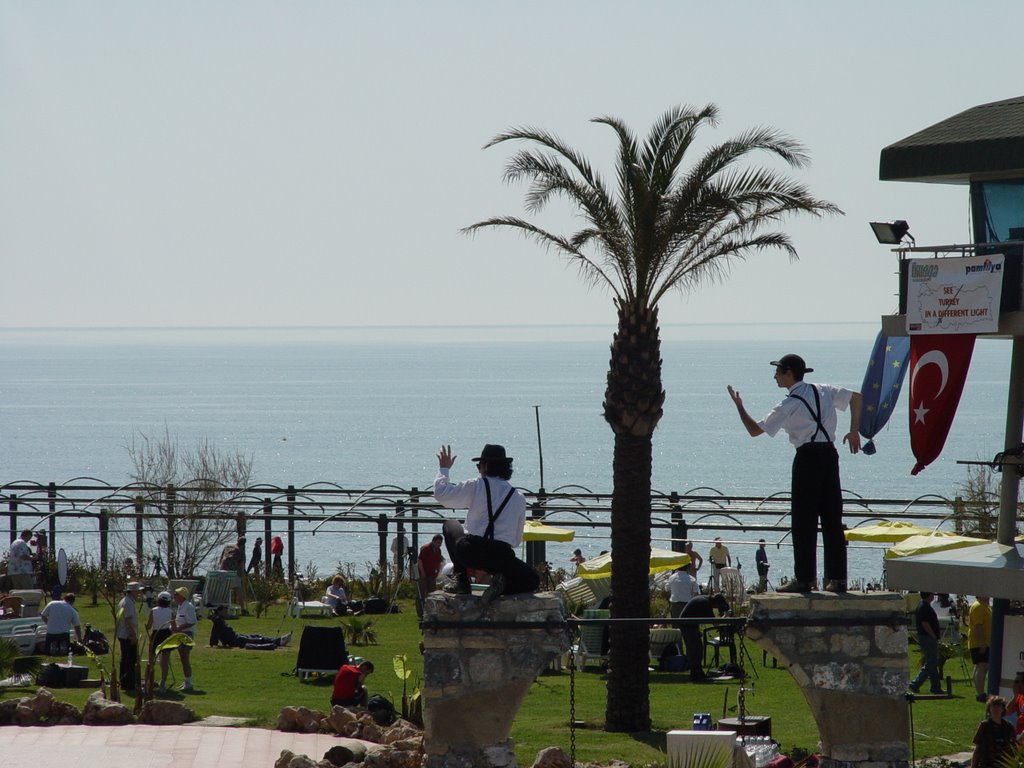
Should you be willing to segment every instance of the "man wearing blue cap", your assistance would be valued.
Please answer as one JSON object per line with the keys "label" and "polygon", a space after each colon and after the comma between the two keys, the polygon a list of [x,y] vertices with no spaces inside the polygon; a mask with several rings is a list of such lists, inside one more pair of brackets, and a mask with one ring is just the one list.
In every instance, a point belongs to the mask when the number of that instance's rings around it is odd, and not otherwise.
{"label": "man wearing blue cap", "polygon": [[537,591],[540,576],[516,555],[514,550],[522,541],[526,507],[525,497],[509,483],[512,473],[512,460],[501,445],[486,444],[479,457],[473,458],[480,476],[458,483],[451,483],[449,472],[456,458],[449,445],[442,446],[438,454],[439,470],[434,482],[434,497],[443,506],[455,509],[467,509],[465,525],[456,520],[445,521],[442,531],[453,567],[456,594],[471,594],[471,589],[467,569],[471,568],[492,573],[491,584],[482,597],[485,604],[502,595]]}
{"label": "man wearing blue cap", "polygon": [[727,387],[744,426],[752,437],[767,433],[773,437],[780,429],[785,430],[796,450],[792,471],[791,516],[795,577],[778,588],[778,592],[805,592],[810,590],[816,576],[816,549],[818,521],[820,515],[824,552],[825,591],[846,592],[847,569],[846,548],[842,522],[842,501],[838,456],[834,443],[837,425],[837,409],[851,411],[850,430],[843,438],[853,454],[860,450],[859,424],[861,408],[861,396],[858,392],[825,384],[812,384],[803,381],[805,374],[813,371],[799,355],[788,354],[770,363],[776,369],[774,376],[777,386],[789,390],[787,395],[762,421],[755,421],[745,410],[739,392]]}

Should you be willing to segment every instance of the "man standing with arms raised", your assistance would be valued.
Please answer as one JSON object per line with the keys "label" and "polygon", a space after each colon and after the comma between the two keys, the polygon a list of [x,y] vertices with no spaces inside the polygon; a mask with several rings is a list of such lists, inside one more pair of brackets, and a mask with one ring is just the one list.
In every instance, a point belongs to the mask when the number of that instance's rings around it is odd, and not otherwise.
{"label": "man standing with arms raised", "polygon": [[861,408],[861,396],[858,392],[825,384],[812,384],[803,381],[805,374],[813,371],[799,355],[788,354],[770,364],[776,367],[774,376],[777,386],[789,390],[787,395],[762,421],[756,421],[746,412],[739,392],[728,386],[727,390],[737,409],[742,423],[752,438],[766,433],[773,437],[780,429],[785,430],[796,450],[792,468],[791,517],[795,577],[778,588],[778,592],[805,592],[810,590],[816,578],[816,547],[818,520],[820,515],[824,552],[825,591],[846,593],[847,567],[845,541],[842,526],[842,498],[839,474],[838,453],[834,445],[837,423],[837,409],[850,411],[850,430],[843,438],[853,454],[860,450],[859,424]]}
{"label": "man standing with arms raised", "polygon": [[467,509],[465,525],[456,520],[445,521],[442,530],[446,546],[454,568],[456,594],[471,594],[471,588],[467,569],[472,568],[492,573],[491,584],[481,598],[485,604],[502,595],[537,591],[539,584],[539,575],[516,556],[514,548],[521,544],[525,521],[526,499],[511,485],[512,463],[503,446],[487,444],[474,460],[480,476],[456,484],[449,481],[449,472],[456,458],[449,445],[442,446],[438,454],[439,470],[434,482],[434,497],[443,506],[455,509]]}

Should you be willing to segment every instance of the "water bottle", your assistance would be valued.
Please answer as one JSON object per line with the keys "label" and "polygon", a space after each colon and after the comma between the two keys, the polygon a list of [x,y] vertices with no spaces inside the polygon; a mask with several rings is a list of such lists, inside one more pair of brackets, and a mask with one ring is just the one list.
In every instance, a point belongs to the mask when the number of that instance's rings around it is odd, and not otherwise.
{"label": "water bottle", "polygon": [[68,667],[69,667],[73,666],[74,660],[72,651],[69,649],[67,657],[67,663]]}
{"label": "water bottle", "polygon": [[692,730],[696,731],[701,730],[701,715],[695,712],[692,717]]}

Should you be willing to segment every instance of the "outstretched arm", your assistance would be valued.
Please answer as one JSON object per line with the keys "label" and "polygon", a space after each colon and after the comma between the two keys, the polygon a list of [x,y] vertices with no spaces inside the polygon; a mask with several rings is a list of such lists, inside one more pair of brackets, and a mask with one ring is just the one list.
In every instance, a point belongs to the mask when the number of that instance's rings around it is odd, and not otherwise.
{"label": "outstretched arm", "polygon": [[745,409],[739,392],[733,389],[731,385],[727,385],[727,390],[736,407],[742,423],[751,437],[757,437],[765,432],[748,413]]}
{"label": "outstretched arm", "polygon": [[859,452],[861,445],[859,431],[859,425],[861,412],[862,400],[860,393],[855,393],[851,396],[850,407],[851,414],[850,431],[843,438],[843,443],[848,443],[851,453],[855,454]]}
{"label": "outstretched arm", "polygon": [[453,465],[456,458],[457,458],[452,452],[450,445],[442,445],[437,456],[440,468],[450,469]]}

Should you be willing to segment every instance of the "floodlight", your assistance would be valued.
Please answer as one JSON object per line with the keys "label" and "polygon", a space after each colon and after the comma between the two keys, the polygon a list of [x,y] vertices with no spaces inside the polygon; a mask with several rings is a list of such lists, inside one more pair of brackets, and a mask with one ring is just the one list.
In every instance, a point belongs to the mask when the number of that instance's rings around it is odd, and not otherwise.
{"label": "floodlight", "polygon": [[908,237],[913,242],[913,237],[909,235],[909,226],[905,220],[896,220],[892,222],[871,222],[870,225],[875,235],[878,242],[882,244],[900,244],[904,237]]}

